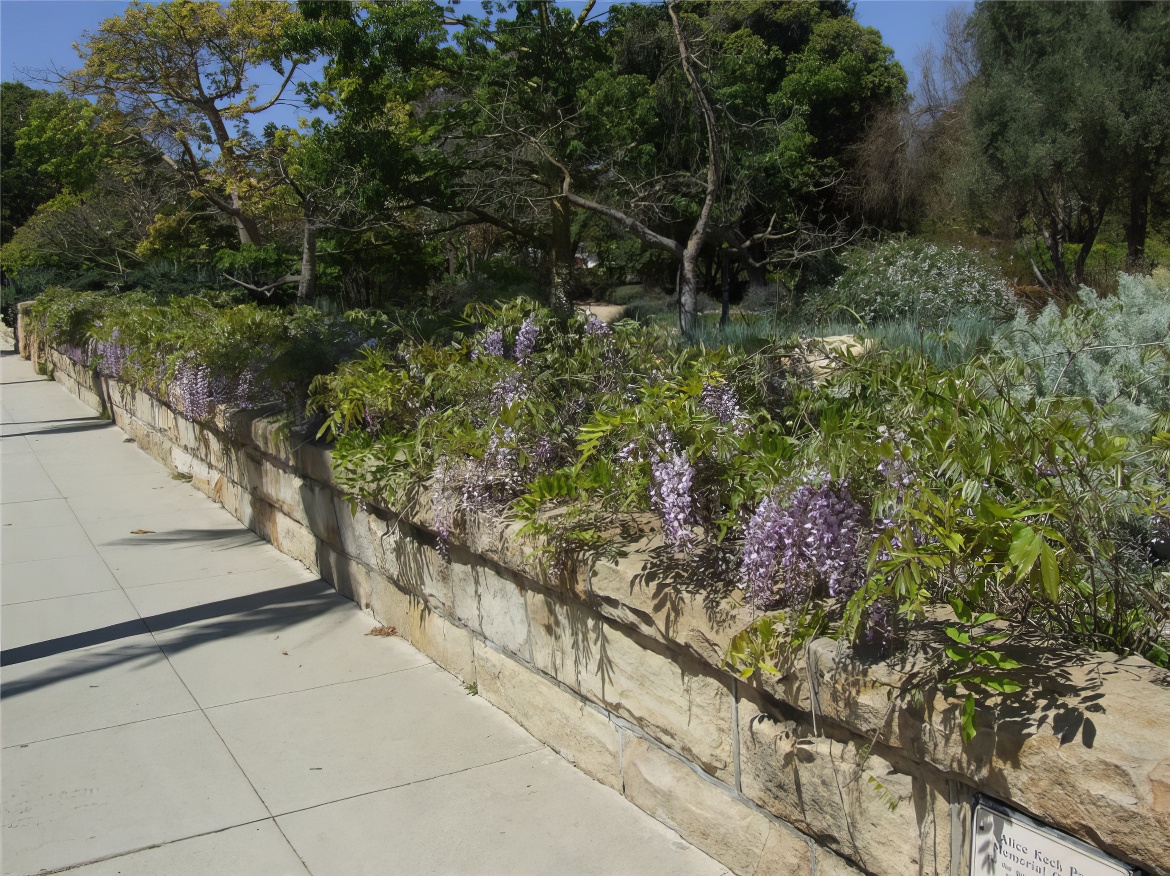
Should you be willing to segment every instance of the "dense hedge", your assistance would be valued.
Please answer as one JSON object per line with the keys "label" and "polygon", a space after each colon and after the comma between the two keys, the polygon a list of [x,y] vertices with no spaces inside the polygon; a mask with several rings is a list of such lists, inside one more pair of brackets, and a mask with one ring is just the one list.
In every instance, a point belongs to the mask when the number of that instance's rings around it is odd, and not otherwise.
{"label": "dense hedge", "polygon": [[[716,591],[736,588],[764,614],[733,645],[728,661],[745,671],[769,667],[792,637],[827,632],[889,648],[933,606],[948,606],[950,646],[940,651],[940,673],[950,683],[1010,692],[1023,684],[1000,642],[1023,635],[1120,652],[1135,652],[1166,665],[1170,590],[1166,537],[1170,506],[1170,432],[1164,411],[1118,428],[1103,400],[1055,393],[1035,375],[1035,361],[994,353],[946,370],[912,351],[878,349],[860,358],[827,354],[831,367],[809,368],[809,354],[778,344],[752,353],[679,344],[671,335],[626,321],[610,326],[588,316],[559,317],[519,300],[498,308],[474,304],[454,329],[429,340],[366,315],[327,316],[307,308],[284,311],[191,298],[159,303],[121,296],[54,292],[41,296],[35,312],[47,337],[114,376],[164,392],[194,417],[206,416],[217,404],[260,404],[280,395],[300,412],[309,380],[308,408],[334,443],[335,476],[355,497],[397,507],[428,494],[444,545],[470,510],[518,515],[540,539],[552,574],[649,535],[656,560]],[[1146,346],[1138,393],[1167,375],[1165,342],[1159,367]],[[1116,320],[1122,310],[1093,310],[1091,302],[1067,315],[1066,333],[1087,319]],[[1063,318],[1051,312],[1033,326],[1035,337],[1051,337]]]}

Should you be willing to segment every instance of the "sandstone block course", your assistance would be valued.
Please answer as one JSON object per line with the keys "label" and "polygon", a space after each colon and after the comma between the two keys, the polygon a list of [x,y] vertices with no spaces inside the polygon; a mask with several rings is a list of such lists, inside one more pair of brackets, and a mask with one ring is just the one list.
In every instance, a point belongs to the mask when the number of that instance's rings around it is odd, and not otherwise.
{"label": "sandstone block course", "polygon": [[479,694],[511,716],[533,735],[590,776],[616,790],[621,791],[621,747],[618,728],[603,714],[511,658],[480,642],[475,643],[476,674]]}
{"label": "sandstone block course", "polygon": [[729,867],[734,873],[755,876],[807,876],[812,873],[810,848],[807,841],[793,830],[783,828],[739,802],[730,791],[702,778],[687,764],[640,738],[627,733],[623,737],[623,777],[626,796],[642,809],[676,830],[686,839]]}

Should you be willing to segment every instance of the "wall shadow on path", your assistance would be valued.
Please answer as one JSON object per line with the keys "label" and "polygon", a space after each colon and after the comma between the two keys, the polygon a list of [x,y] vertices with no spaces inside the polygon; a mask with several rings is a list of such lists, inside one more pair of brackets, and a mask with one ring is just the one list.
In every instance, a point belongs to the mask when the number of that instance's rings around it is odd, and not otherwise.
{"label": "wall shadow on path", "polygon": [[[167,638],[166,653],[174,653],[233,636],[279,631],[348,606],[326,582],[318,580],[216,601],[188,608],[162,613],[5,650],[0,653],[0,665],[11,666],[143,635],[192,626],[180,636]],[[52,667],[43,672],[0,686],[0,699],[6,699],[149,656],[163,656],[152,642],[149,648],[119,648],[85,655],[86,659]]]}

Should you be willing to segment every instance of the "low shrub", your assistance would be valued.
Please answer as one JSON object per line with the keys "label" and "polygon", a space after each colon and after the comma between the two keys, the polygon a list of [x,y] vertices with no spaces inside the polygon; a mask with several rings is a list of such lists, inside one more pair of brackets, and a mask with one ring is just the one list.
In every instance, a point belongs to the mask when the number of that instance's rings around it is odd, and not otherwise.
{"label": "low shrub", "polygon": [[33,313],[41,334],[72,357],[122,381],[162,395],[192,417],[206,420],[220,407],[251,408],[278,403],[298,420],[302,417],[310,383],[318,374],[331,370],[372,337],[385,336],[390,330],[386,319],[372,319],[357,313],[330,316],[312,307],[276,308],[234,303],[232,292],[219,298],[206,296],[158,297],[142,292],[80,292],[53,286],[37,298]]}
{"label": "low shrub", "polygon": [[803,305],[804,316],[815,321],[834,315],[834,311],[848,309],[865,324],[909,320],[928,330],[941,331],[954,319],[991,319],[1006,317],[1014,310],[1010,287],[1000,272],[983,253],[957,246],[944,246],[912,238],[892,240],[851,250],[842,257],[847,270],[831,285],[810,293]]}
{"label": "low shrub", "polygon": [[1152,278],[1121,274],[1116,295],[1107,299],[1087,288],[1080,290],[1079,301],[1063,310],[1051,303],[1033,320],[1023,310],[1000,336],[997,347],[1025,362],[1028,390],[1038,396],[1065,395],[1087,397],[1106,410],[1104,415],[1113,426],[1131,434],[1170,429],[1170,293],[1170,287]]}
{"label": "low shrub", "polygon": [[931,605],[953,611],[953,645],[940,654],[949,683],[1009,692],[1024,685],[998,643],[1021,632],[1106,650],[1137,652],[1165,664],[1170,577],[1152,552],[1170,505],[1170,433],[1148,441],[1118,433],[1089,399],[1020,397],[1028,372],[1019,360],[984,354],[968,364],[945,369],[910,351],[885,351],[839,361],[822,384],[806,380],[790,351],[773,345],[753,353],[677,345],[667,336],[625,322],[609,327],[580,318],[563,321],[518,303],[498,311],[471,309],[466,329],[449,344],[419,343],[371,350],[315,382],[313,405],[327,415],[339,481],[359,497],[405,509],[429,491],[440,541],[445,544],[466,512],[491,510],[518,515],[538,541],[551,573],[648,536],[660,579],[679,587],[738,588],[762,611],[770,642],[755,625],[734,643],[728,659],[746,672],[769,665],[786,642],[833,629],[849,641],[890,645],[901,625],[922,620]]}

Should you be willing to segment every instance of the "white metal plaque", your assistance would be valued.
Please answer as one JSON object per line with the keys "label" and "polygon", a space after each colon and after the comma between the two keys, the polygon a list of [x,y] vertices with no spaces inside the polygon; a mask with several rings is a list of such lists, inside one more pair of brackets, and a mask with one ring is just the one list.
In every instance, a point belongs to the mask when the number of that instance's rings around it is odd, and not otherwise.
{"label": "white metal plaque", "polygon": [[1137,876],[1137,870],[1078,840],[987,798],[979,797],[975,808],[971,852],[971,876]]}

